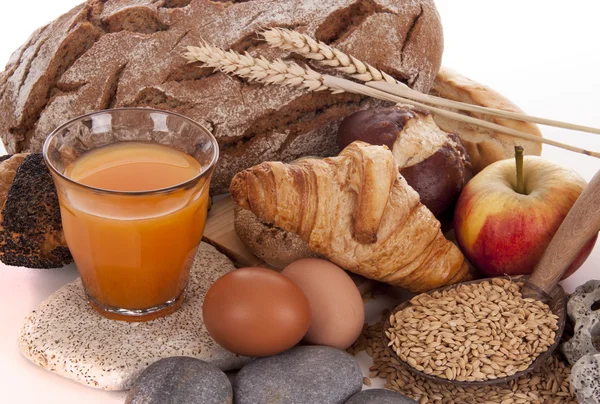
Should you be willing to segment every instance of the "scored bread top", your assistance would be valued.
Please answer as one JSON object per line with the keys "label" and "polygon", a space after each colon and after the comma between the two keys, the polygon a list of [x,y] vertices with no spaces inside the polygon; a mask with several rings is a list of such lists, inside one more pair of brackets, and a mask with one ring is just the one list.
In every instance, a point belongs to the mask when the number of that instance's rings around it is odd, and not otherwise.
{"label": "scored bread top", "polygon": [[[464,143],[471,160],[474,173],[478,172],[493,162],[514,157],[514,145],[520,145],[524,147],[524,154],[531,155],[541,155],[542,144],[535,142],[517,138],[475,125],[458,121],[438,115],[434,115],[435,121],[444,131],[457,134]],[[494,90],[482,84],[476,82],[446,67],[441,67],[431,92],[434,95],[453,100],[486,107],[500,109],[513,112],[524,112],[508,99]],[[541,137],[542,133],[536,124],[469,112],[468,115]]]}
{"label": "scored bread top", "polygon": [[268,27],[287,27],[309,34],[381,69],[421,91],[428,91],[440,66],[443,42],[439,17],[432,0],[253,0],[233,3],[204,0],[89,0],[33,34],[23,46],[13,54],[4,73],[0,74],[0,135],[10,152],[40,151],[45,138],[58,124],[83,113],[113,107],[152,107],[179,112],[199,122],[214,132],[220,145],[221,157],[213,178],[212,193],[226,191],[235,173],[266,160],[292,160],[305,155],[323,156],[337,154],[335,132],[341,119],[357,109],[380,105],[382,102],[351,94],[308,93],[298,89],[252,84],[187,62],[182,56],[185,46],[199,44],[203,39],[213,45],[272,58],[289,56],[288,52],[272,49],[258,39],[257,30]]}

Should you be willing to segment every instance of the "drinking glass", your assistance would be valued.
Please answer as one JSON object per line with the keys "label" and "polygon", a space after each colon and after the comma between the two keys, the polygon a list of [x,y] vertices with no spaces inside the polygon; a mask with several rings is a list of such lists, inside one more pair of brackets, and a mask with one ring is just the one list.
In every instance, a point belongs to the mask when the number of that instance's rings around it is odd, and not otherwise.
{"label": "drinking glass", "polygon": [[[88,301],[99,313],[108,318],[129,321],[146,321],[172,313],[182,302],[191,267],[203,234],[207,214],[210,181],[218,156],[218,145],[211,133],[201,125],[179,114],[144,108],[127,108],[94,112],[74,119],[64,124],[51,133],[44,144],[43,155],[56,185],[65,237],[81,277]],[[197,176],[183,183],[159,190],[127,192],[96,188],[80,183],[65,175],[65,171],[70,164],[88,151],[104,146],[131,141],[149,142],[167,146],[188,154],[198,162],[201,168]]]}

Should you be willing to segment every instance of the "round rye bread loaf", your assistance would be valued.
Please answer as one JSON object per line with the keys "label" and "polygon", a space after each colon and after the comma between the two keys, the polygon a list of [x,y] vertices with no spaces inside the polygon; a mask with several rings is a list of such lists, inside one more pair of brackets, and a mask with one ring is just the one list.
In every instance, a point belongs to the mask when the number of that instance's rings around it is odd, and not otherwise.
{"label": "round rye bread loaf", "polygon": [[266,160],[290,161],[305,155],[324,156],[337,154],[336,133],[339,122],[346,116],[359,109],[385,105],[379,101],[352,94],[309,93],[303,90],[249,83],[187,62],[182,56],[186,45],[199,45],[203,39],[212,45],[273,59],[290,57],[288,52],[272,49],[258,38],[257,31],[270,27],[291,28],[308,34],[379,68],[422,92],[429,92],[440,66],[443,44],[441,22],[432,0],[258,0],[223,2],[204,0],[88,0],[34,33],[24,45],[13,54],[0,78],[0,135],[10,153],[40,151],[46,136],[62,122],[86,112],[117,107],[150,107],[175,111],[194,119],[212,131],[218,140],[221,156],[213,178],[212,193],[227,192],[231,178],[238,172]]}

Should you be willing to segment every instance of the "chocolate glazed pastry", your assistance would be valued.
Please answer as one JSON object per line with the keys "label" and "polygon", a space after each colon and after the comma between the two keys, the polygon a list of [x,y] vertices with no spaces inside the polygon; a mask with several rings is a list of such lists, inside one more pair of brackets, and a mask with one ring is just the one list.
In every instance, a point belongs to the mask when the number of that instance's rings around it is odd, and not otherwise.
{"label": "chocolate glazed pastry", "polygon": [[356,139],[377,145],[386,145],[393,153],[402,174],[410,186],[417,191],[423,204],[442,222],[449,222],[455,203],[464,186],[470,179],[472,175],[470,159],[461,140],[458,136],[444,132],[437,126],[428,112],[424,110],[405,107],[391,107],[359,111],[348,116],[341,124],[338,130],[338,144],[341,150]]}

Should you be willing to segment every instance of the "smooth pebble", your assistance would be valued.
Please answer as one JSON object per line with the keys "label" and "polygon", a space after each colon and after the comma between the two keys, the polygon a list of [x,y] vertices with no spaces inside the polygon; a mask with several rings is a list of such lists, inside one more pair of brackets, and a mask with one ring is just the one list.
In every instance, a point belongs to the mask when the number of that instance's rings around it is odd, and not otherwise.
{"label": "smooth pebble", "polygon": [[321,346],[298,346],[276,356],[257,359],[242,368],[235,379],[234,388],[234,398],[236,404],[255,404],[259,403],[280,404],[298,404],[315,403],[342,404],[350,397],[361,390],[363,376],[359,365],[353,357],[344,351],[329,347]]}
{"label": "smooth pebble", "polygon": [[201,360],[188,357],[172,357],[157,361],[144,370],[127,396],[125,404],[231,404],[233,396],[232,387],[228,377],[217,367]]}

